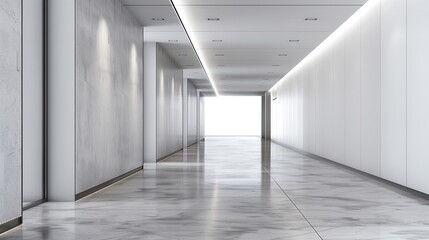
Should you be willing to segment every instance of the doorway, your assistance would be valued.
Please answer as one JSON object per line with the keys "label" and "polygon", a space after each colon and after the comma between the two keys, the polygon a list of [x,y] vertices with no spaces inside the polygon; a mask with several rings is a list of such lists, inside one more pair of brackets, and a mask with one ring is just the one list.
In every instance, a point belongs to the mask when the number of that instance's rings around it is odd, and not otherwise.
{"label": "doorway", "polygon": [[259,96],[222,96],[220,97],[205,97],[205,136],[209,137],[212,136],[254,136],[261,137],[261,130],[262,98]]}

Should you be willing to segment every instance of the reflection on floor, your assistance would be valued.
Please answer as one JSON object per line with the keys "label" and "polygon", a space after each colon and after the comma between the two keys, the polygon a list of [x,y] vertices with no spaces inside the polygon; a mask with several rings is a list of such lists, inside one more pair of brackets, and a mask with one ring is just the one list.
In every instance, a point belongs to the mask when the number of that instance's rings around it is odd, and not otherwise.
{"label": "reflection on floor", "polygon": [[277,239],[429,239],[429,201],[331,163],[309,158],[274,144],[255,138],[210,138],[205,141],[173,156],[153,167],[148,168],[117,184],[76,203],[46,203],[25,212],[25,225],[1,237],[5,239],[142,239],[148,240],[171,239],[201,240],[236,239]]}

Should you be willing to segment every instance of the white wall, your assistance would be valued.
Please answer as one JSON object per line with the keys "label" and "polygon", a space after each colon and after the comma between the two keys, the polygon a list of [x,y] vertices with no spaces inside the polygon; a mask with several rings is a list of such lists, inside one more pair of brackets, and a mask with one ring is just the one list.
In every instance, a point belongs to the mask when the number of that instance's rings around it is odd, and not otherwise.
{"label": "white wall", "polygon": [[23,196],[24,202],[32,202],[40,200],[44,198],[44,140],[44,57],[44,14],[44,5],[43,0],[23,0],[23,64],[25,67],[23,70]]}
{"label": "white wall", "polygon": [[429,5],[429,1],[425,0],[408,0],[407,7],[407,104],[407,174],[407,186],[429,193],[429,138],[429,110],[428,106],[429,98],[429,63],[429,30],[428,25]]}
{"label": "white wall", "polygon": [[49,10],[48,15],[49,20],[48,25],[48,39],[49,43],[48,56],[48,90],[48,122],[49,126],[48,137],[48,170],[48,197],[49,201],[74,201],[75,197],[75,110],[75,70],[74,66],[75,62],[75,33],[74,29],[75,23],[75,0],[60,0],[58,1],[48,1],[48,6]]}
{"label": "white wall", "polygon": [[426,106],[429,101],[429,46],[429,30],[427,17],[429,13],[429,0],[371,0],[355,14],[271,89],[271,103],[271,128],[273,141],[292,146],[417,190],[429,193],[429,142],[427,138],[429,134],[429,110]]}

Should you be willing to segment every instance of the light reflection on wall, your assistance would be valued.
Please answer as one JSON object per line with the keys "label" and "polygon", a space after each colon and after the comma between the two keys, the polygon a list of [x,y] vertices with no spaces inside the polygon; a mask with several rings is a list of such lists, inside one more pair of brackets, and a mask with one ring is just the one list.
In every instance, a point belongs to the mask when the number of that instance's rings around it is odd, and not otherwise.
{"label": "light reflection on wall", "polygon": [[130,83],[131,90],[130,88],[131,93],[130,98],[130,119],[132,122],[132,126],[136,126],[134,125],[137,124],[139,117],[137,114],[139,111],[138,107],[139,107],[139,82],[138,84],[139,77],[138,58],[136,45],[132,42],[130,50],[129,67],[129,79]]}
{"label": "light reflection on wall", "polygon": [[[100,82],[100,86],[102,90],[100,96],[102,101],[108,101],[110,98],[110,94],[111,88],[110,90],[111,78],[111,68],[110,64],[111,58],[111,54],[109,34],[109,29],[106,21],[103,17],[99,21],[97,36],[97,59],[96,59],[99,71]],[[109,106],[109,104],[104,104],[104,106]]]}
{"label": "light reflection on wall", "polygon": [[139,71],[138,66],[137,51],[136,46],[134,43],[131,45],[130,54],[130,79],[132,84],[134,85],[138,83],[138,79]]}

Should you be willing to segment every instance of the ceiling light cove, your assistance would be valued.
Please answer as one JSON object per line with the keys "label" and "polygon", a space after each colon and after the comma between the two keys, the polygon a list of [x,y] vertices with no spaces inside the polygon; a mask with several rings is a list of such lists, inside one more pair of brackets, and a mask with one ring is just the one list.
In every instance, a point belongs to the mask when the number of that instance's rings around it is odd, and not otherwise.
{"label": "ceiling light cove", "polygon": [[223,40],[212,40],[212,42],[218,43],[223,42]]}
{"label": "ceiling light cove", "polygon": [[305,21],[316,21],[319,19],[317,18],[313,18],[315,17],[311,18],[305,18]]}
{"label": "ceiling light cove", "polygon": [[284,57],[289,56],[286,54],[280,54],[277,56]]}
{"label": "ceiling light cove", "polygon": [[[183,26],[196,53],[197,57],[198,57],[210,83],[217,96],[220,96],[215,85],[214,77],[211,73],[209,67],[207,59],[204,54],[202,46],[202,40],[197,38],[198,37],[193,30],[195,27],[194,23],[190,19],[191,14],[187,6],[183,5],[184,0],[170,0],[171,4],[175,10]],[[212,19],[218,19],[214,21],[219,21],[219,18],[214,18]],[[208,18],[209,21],[212,18]]]}
{"label": "ceiling light cove", "polygon": [[[207,18],[208,21],[218,21],[221,19],[217,18]],[[177,2],[174,0],[173,0],[173,2]]]}
{"label": "ceiling light cove", "polygon": [[224,56],[224,54],[215,54],[215,56],[220,57]]}
{"label": "ceiling light cove", "polygon": [[297,43],[301,40],[294,39],[290,39],[292,40],[289,40],[289,42]]}
{"label": "ceiling light cove", "polygon": [[152,18],[153,21],[165,21],[165,18],[158,17],[156,18]]}

